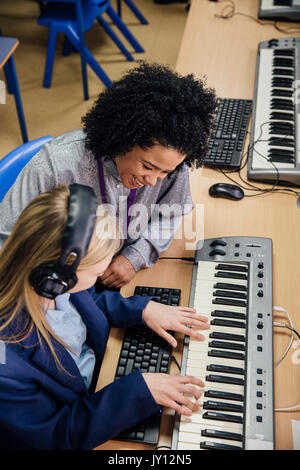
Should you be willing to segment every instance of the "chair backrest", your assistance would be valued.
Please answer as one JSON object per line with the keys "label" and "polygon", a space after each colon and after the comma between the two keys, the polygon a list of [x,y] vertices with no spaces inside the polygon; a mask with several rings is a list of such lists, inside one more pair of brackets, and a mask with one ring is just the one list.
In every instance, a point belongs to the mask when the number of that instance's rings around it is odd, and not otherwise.
{"label": "chair backrest", "polygon": [[53,136],[45,136],[26,143],[12,151],[0,160],[0,203],[10,188],[14,183],[18,176],[21,171],[29,161],[41,148],[45,143],[53,139]]}

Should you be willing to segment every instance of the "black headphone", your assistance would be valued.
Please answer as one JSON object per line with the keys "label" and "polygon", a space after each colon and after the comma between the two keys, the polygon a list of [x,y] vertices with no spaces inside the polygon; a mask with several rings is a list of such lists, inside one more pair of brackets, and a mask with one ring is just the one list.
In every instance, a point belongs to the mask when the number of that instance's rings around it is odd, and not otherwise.
{"label": "black headphone", "polygon": [[[74,287],[78,280],[76,274],[76,270],[81,259],[86,255],[92,235],[94,231],[96,222],[97,200],[94,190],[90,187],[74,183],[69,186],[70,190],[70,194],[68,208],[68,216],[66,226],[62,237],[61,246],[61,254],[59,260],[52,262],[48,262],[41,264],[32,270],[29,276],[30,283],[34,288],[37,294],[48,299],[53,299],[58,295],[62,294]],[[71,265],[65,264],[70,255],[76,257]]]}

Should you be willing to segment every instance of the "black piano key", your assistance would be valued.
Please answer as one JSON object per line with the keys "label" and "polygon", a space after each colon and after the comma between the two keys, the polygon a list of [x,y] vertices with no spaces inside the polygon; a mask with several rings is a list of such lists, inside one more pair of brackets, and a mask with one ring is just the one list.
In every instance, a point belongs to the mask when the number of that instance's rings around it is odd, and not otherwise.
{"label": "black piano key", "polygon": [[241,312],[234,312],[222,310],[215,310],[211,312],[211,316],[214,317],[228,318],[239,319],[246,319],[246,314]]}
{"label": "black piano key", "polygon": [[215,331],[209,334],[209,338],[221,339],[228,340],[237,341],[246,342],[246,337],[242,335],[240,335],[229,333],[227,333]]}
{"label": "black piano key", "polygon": [[230,432],[217,430],[213,429],[205,429],[201,431],[201,436],[208,437],[218,438],[226,440],[230,440],[241,441],[243,440],[243,436],[241,434],[237,433]]}
{"label": "black piano key", "polygon": [[218,283],[214,284],[214,288],[219,289],[225,289],[243,291],[247,291],[247,286],[237,284],[229,283],[222,283],[216,282]]}
{"label": "black piano key", "polygon": [[292,89],[293,85],[293,80],[288,78],[276,77],[275,76],[272,80],[272,87],[276,87],[287,88]]}
{"label": "black piano key", "polygon": [[230,359],[243,360],[245,359],[245,355],[244,354],[230,351],[215,349],[213,349],[208,351],[208,356],[212,357],[225,358]]}
{"label": "black piano key", "polygon": [[212,302],[213,304],[224,305],[240,307],[246,307],[247,305],[248,304],[244,301],[227,298],[220,298],[218,297],[212,300]]}
{"label": "black piano key", "polygon": [[284,157],[289,158],[294,156],[294,151],[292,150],[283,149],[273,148],[271,147],[268,153],[268,155],[272,157],[273,156],[280,156]]}
{"label": "black piano key", "polygon": [[218,341],[214,340],[209,342],[208,346],[214,348],[238,350],[244,351],[245,349],[245,348],[244,344],[240,343],[236,343],[223,341]]}
{"label": "black piano key", "polygon": [[273,67],[272,74],[274,76],[289,76],[294,77],[294,70],[291,70],[283,68],[275,67],[274,69]]}
{"label": "black piano key", "polygon": [[237,321],[224,319],[219,318],[215,318],[210,321],[211,326],[212,325],[223,326],[233,328],[245,328],[245,322],[241,322]]}
{"label": "black piano key", "polygon": [[244,402],[244,396],[240,394],[218,390],[206,390],[204,393],[204,397],[213,398],[228,399],[228,400]]}
{"label": "black piano key", "polygon": [[[295,56],[295,52],[294,49],[289,48],[281,49],[277,48],[279,49],[274,49],[273,54],[275,56],[288,56],[293,57]],[[291,2],[291,0],[286,0],[288,1],[282,0],[274,0],[274,4],[276,4],[276,2],[284,2],[285,5]]]}
{"label": "black piano key", "polygon": [[274,57],[273,61],[273,65],[275,66],[282,67],[288,67],[293,68],[295,63],[293,59],[294,58],[286,58],[278,57]]}
{"label": "black piano key", "polygon": [[218,277],[232,279],[238,279],[247,280],[247,275],[245,274],[235,272],[231,272],[219,271],[215,273],[215,277]]}
{"label": "black piano key", "polygon": [[213,296],[220,297],[228,297],[240,299],[247,299],[247,294],[246,294],[242,292],[238,292],[223,290],[219,290],[219,289],[213,292]]}
{"label": "black piano key", "polygon": [[269,128],[272,132],[276,132],[279,131],[288,135],[293,135],[295,130],[294,126],[292,123],[288,122],[281,122],[277,121],[275,122],[271,122]]}
{"label": "black piano key", "polygon": [[248,270],[249,269],[245,266],[243,266],[232,264],[224,264],[220,263],[214,268],[217,269],[230,271],[243,272],[247,272]]}
{"label": "black piano key", "polygon": [[293,0],[274,0],[273,2],[274,6],[292,6],[293,2]]}
{"label": "black piano key", "polygon": [[269,157],[269,160],[275,163],[289,163],[293,164],[295,160],[294,159],[293,157],[279,156],[279,155],[277,156],[273,156]]}
{"label": "black piano key", "polygon": [[219,443],[215,442],[205,441],[204,442],[200,442],[200,447],[201,449],[214,450],[241,450],[241,448],[237,446],[226,444]]}
{"label": "black piano key", "polygon": [[283,147],[289,147],[294,148],[295,144],[293,140],[290,140],[286,138],[281,138],[271,137],[269,140],[269,144],[270,146]]}
{"label": "black piano key", "polygon": [[271,122],[273,120],[287,121],[290,122],[294,122],[295,118],[294,119],[294,114],[289,112],[277,112],[275,111],[271,113],[270,118]]}
{"label": "black piano key", "polygon": [[243,419],[241,416],[215,412],[209,411],[203,413],[203,419],[209,419],[222,421],[239,423],[243,423]]}
{"label": "black piano key", "polygon": [[288,99],[284,100],[282,99],[272,98],[270,106],[271,110],[275,109],[280,110],[285,110],[290,111],[294,109],[294,105],[292,101]]}
{"label": "black piano key", "polygon": [[244,409],[243,406],[235,404],[210,400],[203,402],[203,409],[219,411],[230,411],[235,412],[242,413]]}
{"label": "black piano key", "polygon": [[291,90],[285,89],[273,88],[272,93],[271,91],[271,96],[276,96],[287,97],[292,98],[293,94],[293,91]]}
{"label": "black piano key", "polygon": [[207,371],[213,372],[226,373],[230,373],[239,375],[243,375],[245,374],[245,370],[241,368],[237,367],[230,366],[217,364],[211,364],[207,366]]}

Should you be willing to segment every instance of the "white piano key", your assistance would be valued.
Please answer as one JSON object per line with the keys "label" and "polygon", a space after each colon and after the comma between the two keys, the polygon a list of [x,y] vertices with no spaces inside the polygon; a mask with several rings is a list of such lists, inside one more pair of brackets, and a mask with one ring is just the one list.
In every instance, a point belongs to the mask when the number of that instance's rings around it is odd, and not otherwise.
{"label": "white piano key", "polygon": [[[241,433],[243,432],[243,424],[239,423],[224,421],[219,420],[207,419],[203,417],[203,413],[201,412],[197,413],[195,412],[190,416],[188,417],[181,415],[181,423],[179,423],[183,426],[183,422],[202,424],[206,426],[207,427],[214,427],[214,425],[218,425],[218,427],[220,427],[224,430],[232,430],[232,432],[236,432]],[[181,427],[180,429],[182,430],[185,429]]]}
{"label": "white piano key", "polygon": [[199,444],[199,449],[200,447],[200,442],[204,442],[208,441],[221,444],[229,445],[233,445],[238,447],[242,449],[242,442],[239,441],[227,440],[219,438],[202,436],[198,434],[189,433],[185,432],[180,432],[179,435],[179,442],[181,443],[194,445],[195,444]]}

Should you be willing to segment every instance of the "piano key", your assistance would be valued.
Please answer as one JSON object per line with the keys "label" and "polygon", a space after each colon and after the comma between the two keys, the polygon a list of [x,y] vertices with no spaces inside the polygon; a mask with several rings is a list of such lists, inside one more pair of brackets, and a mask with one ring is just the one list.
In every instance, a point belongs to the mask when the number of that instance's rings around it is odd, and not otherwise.
{"label": "piano key", "polygon": [[201,435],[207,437],[211,437],[225,439],[238,441],[242,441],[244,439],[243,438],[242,434],[235,433],[217,430],[215,429],[204,429],[201,431]]}
{"label": "piano key", "polygon": [[230,411],[234,412],[243,413],[244,409],[243,406],[237,404],[233,404],[228,402],[222,402],[214,400],[208,400],[203,403],[203,409],[209,410],[222,411]]}
{"label": "piano key", "polygon": [[243,417],[239,415],[226,413],[221,413],[210,411],[208,411],[203,413],[203,418],[206,419],[216,420],[226,422],[228,421],[234,423],[243,423]]}
{"label": "piano key", "polygon": [[233,367],[227,365],[217,364],[211,364],[206,367],[207,371],[223,373],[236,374],[240,375],[244,375],[245,373],[245,368]]}
{"label": "piano key", "polygon": [[228,349],[233,350],[238,350],[245,351],[245,347],[244,344],[240,343],[236,343],[223,341],[213,340],[208,343],[208,346],[212,348]]}
{"label": "piano key", "polygon": [[228,376],[216,374],[210,374],[205,376],[205,381],[208,382],[212,382],[225,383],[230,384],[243,386],[244,384],[244,379],[242,378],[237,377],[233,376]]}
{"label": "piano key", "polygon": [[[240,415],[236,415],[240,420],[230,419],[223,419],[219,416],[213,421],[211,414],[216,414],[216,412],[210,411],[202,411],[202,408],[200,411],[192,413],[192,415],[188,417],[181,415],[180,430],[185,431],[190,430],[193,423],[195,426],[203,425],[207,427],[210,427],[229,430],[240,432],[242,431],[242,425],[243,421]],[[234,416],[234,413],[225,413],[229,416]]]}
{"label": "piano key", "polygon": [[237,306],[246,307],[246,305],[247,305],[245,301],[238,300],[227,298],[215,297],[212,301],[213,304],[223,305],[232,306]]}
{"label": "piano key", "polygon": [[[279,49],[274,49],[273,53],[275,57],[281,56],[286,57],[286,56],[293,57],[295,56],[295,52],[294,49],[290,48],[282,49],[277,48]],[[289,0],[288,0],[284,3],[288,4]]]}
{"label": "piano key", "polygon": [[215,296],[220,297],[227,297],[239,299],[247,299],[247,294],[246,294],[243,292],[235,292],[228,290],[222,290],[218,289],[213,292],[214,297]]}
{"label": "piano key", "polygon": [[216,325],[233,328],[245,328],[246,326],[245,322],[230,320],[218,318],[214,318],[210,323],[212,325]]}
{"label": "piano key", "polygon": [[275,111],[271,113],[270,118],[271,122],[273,120],[283,121],[286,122],[290,122],[292,125],[294,122],[294,114],[289,112],[279,112]]}
{"label": "piano key", "polygon": [[209,389],[204,392],[204,397],[224,399],[235,401],[239,401],[243,402],[244,401],[244,397],[242,394],[232,393],[220,390]]}
{"label": "piano key", "polygon": [[215,277],[227,279],[243,279],[247,280],[247,275],[245,274],[234,272],[223,271],[219,271],[215,273]]}
{"label": "piano key", "polygon": [[241,353],[234,352],[227,350],[229,351],[214,349],[212,349],[208,351],[208,356],[211,357],[215,357],[222,358],[227,359],[225,358],[232,359],[243,360],[245,359],[245,355]]}
{"label": "piano key", "polygon": [[276,67],[272,69],[272,76],[281,76],[294,77],[294,70],[292,69]]}
{"label": "piano key", "polygon": [[215,269],[220,270],[232,271],[241,272],[246,272],[248,271],[248,267],[246,266],[235,264],[224,264],[220,263],[216,265]]}
{"label": "piano key", "polygon": [[247,286],[244,284],[240,285],[242,284],[225,283],[221,283],[217,282],[219,283],[215,283],[213,287],[217,289],[226,289],[230,290],[247,291]]}
{"label": "piano key", "polygon": [[222,310],[215,310],[211,312],[211,316],[214,317],[219,317],[235,319],[241,319],[245,320],[246,318],[246,313],[242,312],[238,312]]}
{"label": "piano key", "polygon": [[[201,443],[205,442],[204,436],[201,433],[206,428],[203,428],[199,434],[182,431],[179,434],[179,442],[184,446],[184,450],[187,450],[189,445],[190,446],[189,450],[193,450],[195,445],[198,445],[198,450],[200,450]],[[223,439],[219,434],[215,436],[211,435],[212,440],[211,442],[219,443],[221,445],[231,445],[235,444],[239,451],[242,447],[240,439],[234,440],[232,436],[231,440],[227,437],[230,435],[235,436],[233,435],[239,436],[239,433],[232,433],[224,431]],[[221,433],[220,429],[215,431],[220,433]]]}
{"label": "piano key", "polygon": [[200,448],[210,450],[241,450],[241,447],[231,445],[227,444],[220,443],[208,441],[204,441],[200,443]]}
{"label": "piano key", "polygon": [[230,333],[226,333],[217,331],[213,331],[212,333],[209,333],[209,337],[212,338],[228,340],[245,342],[246,340],[245,336],[241,335],[238,335]]}

